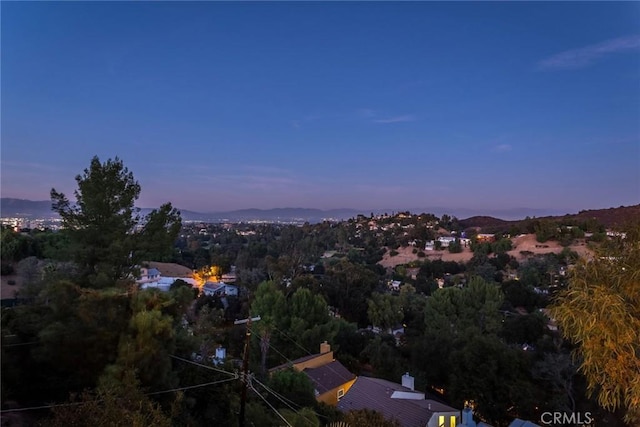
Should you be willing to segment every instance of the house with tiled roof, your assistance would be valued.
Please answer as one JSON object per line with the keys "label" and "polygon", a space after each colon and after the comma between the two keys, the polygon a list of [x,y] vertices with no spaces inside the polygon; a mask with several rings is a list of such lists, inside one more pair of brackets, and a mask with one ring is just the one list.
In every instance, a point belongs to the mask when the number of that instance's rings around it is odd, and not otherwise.
{"label": "house with tiled roof", "polygon": [[402,376],[402,385],[386,380],[359,376],[349,390],[338,403],[337,407],[342,411],[347,412],[353,410],[369,409],[377,411],[390,420],[397,420],[402,427],[457,427],[461,422],[461,412],[445,404],[414,389],[414,379],[408,373]]}
{"label": "house with tiled roof", "polygon": [[320,346],[320,353],[303,357],[271,369],[270,372],[291,368],[299,372],[303,372],[311,381],[314,387],[316,400],[327,404],[335,406],[338,402],[349,390],[355,381],[357,377],[345,368],[340,362],[335,359],[329,344],[325,341]]}

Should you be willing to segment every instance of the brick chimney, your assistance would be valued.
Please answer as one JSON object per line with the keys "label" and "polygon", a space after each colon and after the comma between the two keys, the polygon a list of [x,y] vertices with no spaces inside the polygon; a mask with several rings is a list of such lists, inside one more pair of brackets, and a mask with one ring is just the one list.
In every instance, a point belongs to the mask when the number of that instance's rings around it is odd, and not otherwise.
{"label": "brick chimney", "polygon": [[320,344],[320,354],[324,354],[330,352],[331,350],[331,348],[327,341],[324,341],[324,342]]}

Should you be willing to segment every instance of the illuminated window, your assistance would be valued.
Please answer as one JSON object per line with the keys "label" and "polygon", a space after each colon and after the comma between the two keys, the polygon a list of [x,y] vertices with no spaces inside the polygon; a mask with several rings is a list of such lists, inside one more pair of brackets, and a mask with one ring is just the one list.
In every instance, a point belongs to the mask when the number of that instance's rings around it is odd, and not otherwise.
{"label": "illuminated window", "polygon": [[451,416],[450,421],[450,427],[456,427],[456,418],[455,416]]}
{"label": "illuminated window", "polygon": [[438,427],[446,427],[445,422],[445,416],[440,415],[438,419]]}

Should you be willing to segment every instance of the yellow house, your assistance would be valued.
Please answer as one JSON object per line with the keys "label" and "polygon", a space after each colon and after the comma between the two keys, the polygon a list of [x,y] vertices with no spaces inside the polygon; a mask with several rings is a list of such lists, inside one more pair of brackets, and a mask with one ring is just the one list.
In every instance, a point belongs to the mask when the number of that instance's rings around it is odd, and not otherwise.
{"label": "yellow house", "polygon": [[315,389],[316,401],[335,406],[338,402],[348,391],[356,380],[356,376],[345,368],[339,361],[335,360],[329,344],[326,341],[320,344],[320,353],[303,357],[295,360],[287,364],[276,367],[271,370],[272,372],[290,367],[299,372],[305,373],[309,378],[313,384]]}

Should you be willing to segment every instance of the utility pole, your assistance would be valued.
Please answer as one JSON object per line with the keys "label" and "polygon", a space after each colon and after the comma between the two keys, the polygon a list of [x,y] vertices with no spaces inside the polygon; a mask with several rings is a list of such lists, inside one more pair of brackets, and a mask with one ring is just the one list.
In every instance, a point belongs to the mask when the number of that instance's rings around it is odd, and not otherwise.
{"label": "utility pole", "polygon": [[245,415],[245,408],[247,396],[248,382],[249,382],[248,371],[249,355],[251,331],[251,326],[252,322],[261,320],[260,316],[249,318],[235,321],[234,324],[237,325],[246,323],[247,325],[245,336],[245,343],[243,359],[243,368],[241,376],[241,402],[239,418],[239,427],[244,427]]}

